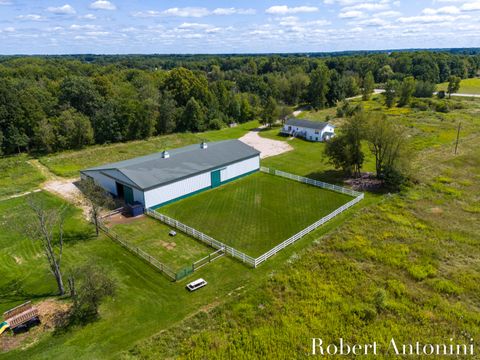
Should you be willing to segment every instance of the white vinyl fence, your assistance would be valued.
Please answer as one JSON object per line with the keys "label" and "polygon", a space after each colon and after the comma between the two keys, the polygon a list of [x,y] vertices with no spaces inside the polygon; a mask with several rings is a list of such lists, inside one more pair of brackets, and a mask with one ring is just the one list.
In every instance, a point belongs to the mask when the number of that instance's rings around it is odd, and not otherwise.
{"label": "white vinyl fence", "polygon": [[146,214],[167,224],[197,239],[218,250],[223,250],[227,254],[253,267],[256,267],[278,252],[306,235],[336,216],[340,214],[363,199],[365,194],[335,185],[311,179],[277,170],[270,169],[265,167],[259,168],[263,172],[319,187],[348,195],[355,198],[338,208],[334,211],[327,215],[273,248],[257,258],[253,258],[238,250],[214,239],[207,235],[174,219],[150,209],[146,209]]}
{"label": "white vinyl fence", "polygon": [[335,185],[326,183],[296,175],[290,174],[282,171],[261,167],[260,171],[270,174],[283,177],[304,183],[334,191],[356,197],[354,199],[338,208],[334,211],[309,226],[255,259],[255,263],[254,266],[256,267],[263,262],[287,246],[293,243],[341,213],[360,201],[364,198],[364,194],[360,192],[355,191]]}
{"label": "white vinyl fence", "polygon": [[197,239],[218,250],[222,249],[226,254],[231,256],[237,259],[254,267],[255,265],[255,259],[236,249],[216,240],[209,236],[201,232],[178,221],[167,216],[150,209],[146,209],[146,214],[191,236]]}
{"label": "white vinyl fence", "polygon": [[260,170],[262,172],[286,178],[300,182],[323,188],[355,197],[362,195],[363,193],[339,186],[308,178],[292,174],[277,170],[271,169],[265,167],[261,167]]}

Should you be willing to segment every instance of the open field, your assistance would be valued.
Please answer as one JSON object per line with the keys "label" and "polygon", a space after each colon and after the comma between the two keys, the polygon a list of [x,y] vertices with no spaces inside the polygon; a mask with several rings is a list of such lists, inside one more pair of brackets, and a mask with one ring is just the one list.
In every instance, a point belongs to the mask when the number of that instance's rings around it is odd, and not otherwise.
{"label": "open field", "polygon": [[[69,358],[84,359],[118,359],[120,353],[138,342],[170,327],[184,319],[212,309],[230,299],[235,299],[247,289],[252,291],[293,254],[306,246],[315,238],[332,230],[361,208],[376,200],[369,197],[352,210],[348,210],[277,255],[257,269],[249,269],[243,264],[228,257],[223,257],[195,272],[194,276],[208,279],[209,285],[200,291],[192,294],[185,290],[184,285],[193,278],[189,277],[177,283],[172,283],[146,263],[104,236],[95,239],[93,227],[84,222],[80,210],[69,208],[66,224],[67,243],[64,250],[63,271],[92,262],[105,268],[117,284],[117,293],[113,298],[104,302],[100,309],[100,319],[84,326],[76,326],[65,331],[48,332],[23,343],[21,349],[0,354],[0,359],[16,359],[20,358],[37,359]],[[24,198],[17,198],[0,203],[0,291],[0,313],[28,300],[41,301],[55,296],[55,284],[39,247],[16,231],[24,220]],[[63,204],[62,200],[43,192],[35,195],[41,197],[51,206],[57,207]]]}
{"label": "open field", "polygon": [[111,228],[123,239],[146,252],[175,271],[182,269],[189,266],[194,262],[206,256],[215,250],[190,237],[178,231],[176,237],[169,236],[169,232],[172,228],[148,216],[144,216],[127,223],[115,225]]}
{"label": "open field", "polygon": [[[335,230],[313,242],[303,250],[290,257],[286,265],[278,269],[256,289],[207,313],[200,314],[134,346],[127,354],[136,359],[153,359],[180,356],[193,359],[206,358],[213,359],[258,357],[281,358],[309,358],[312,335],[321,334],[324,343],[338,343],[338,338],[347,336],[350,343],[378,341],[384,352],[392,336],[399,343],[446,343],[452,337],[454,343],[468,343],[471,336],[476,340],[480,331],[480,268],[477,261],[480,256],[480,225],[479,218],[480,170],[480,125],[478,121],[463,140],[460,154],[454,156],[448,136],[435,136],[435,132],[450,132],[439,125],[432,130],[431,136],[444,145],[423,150],[417,155],[415,164],[419,183],[399,194],[385,197],[382,201],[365,208]],[[459,114],[458,119],[469,122]],[[382,358],[394,358],[391,354]]]}
{"label": "open field", "polygon": [[23,154],[2,158],[0,160],[0,198],[32,190],[38,187],[39,184],[45,179],[41,173],[33,166],[28,163],[28,156]]}
{"label": "open field", "polygon": [[157,210],[192,227],[253,257],[259,256],[304,228],[318,220],[352,199],[348,196],[275,176],[262,173],[257,173],[247,177],[174,203],[162,207]]}
{"label": "open field", "polygon": [[[466,340],[462,334],[479,335],[480,271],[478,265],[480,237],[478,198],[480,181],[478,144],[480,137],[480,101],[454,100],[465,108],[453,109],[449,114],[398,109],[388,111],[390,117],[408,126],[413,146],[416,172],[419,182],[400,194],[391,196],[367,195],[364,200],[253,270],[226,256],[201,269],[193,276],[205,278],[210,284],[197,293],[189,294],[182,288],[192,277],[174,285],[148,265],[105,237],[94,238],[92,227],[83,222],[80,210],[70,209],[67,223],[69,240],[66,246],[63,265],[65,270],[92,261],[106,268],[117,281],[118,293],[101,306],[99,320],[82,327],[74,327],[63,333],[46,333],[21,349],[0,355],[0,359],[37,359],[70,358],[83,359],[134,358],[143,359],[175,358],[180,354],[193,358],[238,358],[266,354],[279,358],[301,357],[309,350],[311,334],[328,334],[327,342],[348,334],[355,342],[396,337],[400,341],[443,341],[453,336],[460,341]],[[0,202],[0,312],[27,300],[39,301],[54,296],[55,284],[37,247],[18,233],[14,225],[23,221],[22,198]],[[295,150],[280,156],[267,159],[263,165],[303,175],[316,173],[319,179],[328,179],[333,168],[325,162],[320,145],[292,139]],[[462,121],[459,156],[452,156],[457,121]],[[88,149],[75,153],[83,162],[96,154]],[[40,194],[54,207],[63,204],[61,200],[46,194]],[[383,110],[383,105],[373,100],[366,105]]]}
{"label": "open field", "polygon": [[[458,93],[465,94],[480,94],[480,78],[472,78],[470,79],[464,79],[461,81],[460,88],[458,92]],[[447,89],[448,83],[437,84],[437,91],[443,90],[446,91]]]}
{"label": "open field", "polygon": [[216,131],[210,131],[196,134],[188,133],[182,133],[153,137],[147,140],[141,141],[134,141],[109,145],[103,145],[93,146],[83,150],[73,151],[67,151],[42,157],[40,161],[51,170],[54,174],[64,177],[78,177],[81,169],[91,167],[102,164],[119,161],[152,153],[168,149],[180,147],[200,142],[204,140],[209,141],[215,141],[231,139],[240,137],[250,130],[258,126],[258,122],[252,121],[233,128],[227,128]]}

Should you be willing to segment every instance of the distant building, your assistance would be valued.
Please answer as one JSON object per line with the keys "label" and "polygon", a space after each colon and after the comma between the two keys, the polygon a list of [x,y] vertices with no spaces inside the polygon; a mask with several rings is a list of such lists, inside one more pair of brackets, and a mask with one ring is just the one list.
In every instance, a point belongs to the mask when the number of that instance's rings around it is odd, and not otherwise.
{"label": "distant building", "polygon": [[286,135],[303,138],[309,141],[319,141],[319,142],[328,140],[335,135],[334,126],[329,123],[297,119],[288,119],[284,125],[281,131],[281,133]]}
{"label": "distant building", "polygon": [[260,152],[238,140],[228,140],[216,142],[197,144],[114,163],[91,168],[80,171],[82,178],[91,178],[100,186],[113,195],[124,200],[126,204],[140,203],[146,208],[158,207],[208,189],[217,187],[225,183],[259,170],[260,164]]}

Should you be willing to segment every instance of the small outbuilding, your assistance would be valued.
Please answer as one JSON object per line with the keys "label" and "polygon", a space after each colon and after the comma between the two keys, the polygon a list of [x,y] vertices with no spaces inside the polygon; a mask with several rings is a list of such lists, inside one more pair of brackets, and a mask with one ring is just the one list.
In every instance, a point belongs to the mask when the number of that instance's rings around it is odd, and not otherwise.
{"label": "small outbuilding", "polygon": [[303,139],[311,141],[317,141],[319,142],[328,140],[335,135],[335,127],[327,122],[321,122],[299,119],[288,119],[282,128],[281,133],[285,135],[303,138]]}
{"label": "small outbuilding", "polygon": [[197,144],[140,157],[124,161],[112,163],[79,171],[82,178],[92,178],[97,184],[116,197],[123,199],[128,204],[140,203],[146,208],[156,208],[169,203],[208,189],[217,187],[225,183],[260,170],[260,152],[238,140],[228,140],[216,142]]}

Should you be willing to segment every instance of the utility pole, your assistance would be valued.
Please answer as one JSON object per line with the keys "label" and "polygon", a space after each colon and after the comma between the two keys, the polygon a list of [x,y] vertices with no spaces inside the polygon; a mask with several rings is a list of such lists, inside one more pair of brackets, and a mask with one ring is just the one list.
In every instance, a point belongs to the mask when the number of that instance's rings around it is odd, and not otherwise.
{"label": "utility pole", "polygon": [[459,121],[457,132],[456,142],[455,149],[455,156],[457,153],[458,144],[459,140],[459,136],[461,125],[461,124]]}

